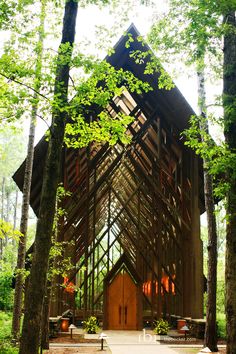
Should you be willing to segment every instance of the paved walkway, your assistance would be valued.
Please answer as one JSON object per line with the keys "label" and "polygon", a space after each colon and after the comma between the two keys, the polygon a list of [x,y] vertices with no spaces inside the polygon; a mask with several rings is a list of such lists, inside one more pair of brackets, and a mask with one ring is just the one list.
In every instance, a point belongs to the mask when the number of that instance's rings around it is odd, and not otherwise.
{"label": "paved walkway", "polygon": [[[199,352],[203,345],[192,345],[191,343],[183,345],[171,344],[171,337],[170,340],[170,344],[163,344],[159,341],[160,337],[156,335],[154,335],[152,331],[145,330],[141,331],[120,331],[104,330],[104,332],[107,336],[106,342],[104,342],[104,348],[108,346],[113,354],[176,354],[176,349],[181,347],[188,348],[199,348]],[[50,348],[82,348],[80,347],[100,348],[101,343],[75,343],[71,344],[59,343],[50,343]],[[90,339],[98,339],[99,334],[87,334],[81,329],[77,329],[72,333],[79,334],[84,334],[84,337]],[[220,345],[219,348],[224,348],[225,346]]]}
{"label": "paved walkway", "polygon": [[112,354],[134,354],[132,353],[139,354],[176,354],[175,350],[171,349],[167,347],[169,346],[160,344],[157,340],[157,336],[150,333],[146,331],[113,331],[109,330],[104,332],[108,337],[106,341],[108,345],[111,350]]}
{"label": "paved walkway", "polygon": [[[181,347],[188,348],[199,348],[199,352],[203,345],[192,345],[191,343],[182,345],[171,344],[171,337],[170,340],[170,344],[163,344],[159,341],[160,337],[156,335],[154,335],[152,331],[148,330],[138,331],[120,331],[104,330],[104,332],[107,336],[106,343],[104,343],[104,347],[108,346],[113,354],[176,354],[176,350],[172,349],[173,348],[177,349]],[[75,343],[71,344],[59,343],[50,343],[50,348],[82,348],[80,347],[100,348],[101,343]],[[84,334],[84,338],[92,339],[90,338],[98,339],[99,334],[87,334],[81,329],[77,329],[72,333],[77,334]],[[218,348],[225,348],[225,345],[219,345]]]}

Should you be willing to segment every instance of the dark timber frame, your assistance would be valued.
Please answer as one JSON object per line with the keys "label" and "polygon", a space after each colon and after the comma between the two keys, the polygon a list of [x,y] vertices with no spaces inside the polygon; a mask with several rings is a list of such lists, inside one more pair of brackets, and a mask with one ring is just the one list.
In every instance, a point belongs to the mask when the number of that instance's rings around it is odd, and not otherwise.
{"label": "dark timber frame", "polygon": [[[200,213],[204,210],[202,188],[202,162],[185,146],[180,136],[181,131],[188,126],[189,117],[194,113],[177,88],[167,91],[157,89],[158,74],[144,75],[143,71],[144,65],[135,64],[130,55],[131,50],[150,50],[137,40],[138,33],[133,25],[128,29],[134,39],[129,48],[124,45],[128,37],[123,36],[115,47],[115,53],[106,59],[113,65],[132,71],[136,76],[152,85],[153,91],[140,95],[124,91],[122,95],[113,99],[106,110],[114,117],[120,112],[132,115],[135,119],[128,129],[128,134],[132,137],[132,141],[127,147],[119,143],[114,146],[93,144],[80,150],[64,149],[62,176],[65,188],[71,192],[72,196],[66,199],[63,206],[67,212],[60,230],[60,240],[68,241],[73,240],[75,246],[65,250],[65,254],[70,254],[76,266],[76,271],[72,272],[69,280],[77,284],[80,288],[75,314],[80,318],[85,318],[92,314],[96,315],[107,324],[104,308],[106,301],[106,283],[108,275],[121,269],[116,265],[123,260],[129,263],[138,278],[140,293],[138,328],[142,327],[144,320],[152,321],[156,318],[172,314],[197,318],[201,318],[203,314],[203,293],[202,244],[200,238]],[[39,202],[44,157],[48,144],[43,140],[36,146],[31,199],[31,204],[37,214]],[[61,314],[67,307],[74,308],[74,295],[65,293],[64,288],[57,286],[51,309],[53,315]],[[13,177],[18,185],[22,186],[23,164]]]}

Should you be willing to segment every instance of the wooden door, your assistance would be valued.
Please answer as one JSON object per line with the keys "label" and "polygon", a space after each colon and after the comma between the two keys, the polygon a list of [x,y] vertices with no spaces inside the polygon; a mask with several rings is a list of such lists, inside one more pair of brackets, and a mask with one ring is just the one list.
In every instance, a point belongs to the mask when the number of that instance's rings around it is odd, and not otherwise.
{"label": "wooden door", "polygon": [[137,287],[129,274],[124,269],[121,272],[117,274],[109,285],[107,294],[108,294],[107,304],[108,306],[108,328],[116,330],[132,330],[137,329]]}

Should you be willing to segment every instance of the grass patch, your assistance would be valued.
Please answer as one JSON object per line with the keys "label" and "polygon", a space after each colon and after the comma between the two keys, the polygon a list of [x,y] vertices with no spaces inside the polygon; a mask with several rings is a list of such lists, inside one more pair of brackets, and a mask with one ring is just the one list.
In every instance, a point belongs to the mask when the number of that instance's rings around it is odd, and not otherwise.
{"label": "grass patch", "polygon": [[12,315],[10,312],[6,312],[0,311],[0,353],[3,354],[17,354],[19,350],[17,349],[19,348],[12,347],[11,342],[11,331],[12,319]]}
{"label": "grass patch", "polygon": [[11,336],[11,328],[12,314],[8,312],[0,311],[0,340],[4,340],[3,339]]}
{"label": "grass patch", "polygon": [[225,314],[223,313],[217,313],[217,317],[218,331],[218,337],[222,338],[226,338],[226,321]]}

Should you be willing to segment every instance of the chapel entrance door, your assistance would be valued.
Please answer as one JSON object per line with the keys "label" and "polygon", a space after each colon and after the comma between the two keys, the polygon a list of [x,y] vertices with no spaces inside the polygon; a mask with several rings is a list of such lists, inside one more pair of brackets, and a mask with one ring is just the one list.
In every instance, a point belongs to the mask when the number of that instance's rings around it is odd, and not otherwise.
{"label": "chapel entrance door", "polygon": [[109,329],[120,330],[134,330],[138,328],[137,321],[137,303],[138,305],[137,297],[138,291],[137,286],[132,278],[126,270],[122,269],[113,279],[108,286],[107,297],[108,327]]}

